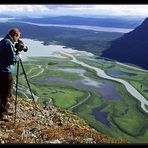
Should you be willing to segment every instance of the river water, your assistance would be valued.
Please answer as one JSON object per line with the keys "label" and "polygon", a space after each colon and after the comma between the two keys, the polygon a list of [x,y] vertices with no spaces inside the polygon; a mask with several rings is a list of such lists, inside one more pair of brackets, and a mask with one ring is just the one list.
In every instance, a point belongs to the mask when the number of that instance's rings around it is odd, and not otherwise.
{"label": "river water", "polygon": [[[148,100],[139,92],[130,84],[126,81],[121,79],[112,77],[107,75],[102,69],[95,67],[89,65],[83,62],[77,60],[76,57],[71,54],[67,52],[65,52],[65,55],[71,57],[73,62],[81,65],[88,68],[95,70],[98,76],[103,78],[119,82],[124,85],[129,93],[135,98],[140,101],[142,109],[147,113],[148,113],[148,111],[146,107],[147,105],[148,107]],[[64,52],[63,50],[62,54]]]}
{"label": "river water", "polygon": [[[100,77],[111,80],[118,82],[119,82],[124,85],[129,93],[136,99],[141,103],[141,106],[144,111],[148,113],[148,111],[146,107],[146,104],[148,107],[148,102],[146,98],[139,92],[130,84],[124,80],[117,78],[112,77],[106,74],[102,69],[95,67],[89,65],[83,62],[77,60],[76,58],[77,56],[92,57],[92,58],[95,57],[93,54],[85,51],[82,51],[74,50],[70,48],[64,48],[64,46],[58,45],[48,45],[46,46],[40,41],[28,39],[22,39],[25,44],[29,47],[29,51],[27,52],[21,52],[22,54],[23,60],[25,60],[29,58],[30,57],[51,57],[51,56],[59,58],[65,58],[65,56],[71,57],[72,59],[71,61],[81,65],[88,68],[93,69],[95,72],[96,70],[97,75]],[[1,37],[0,39],[2,39]]]}

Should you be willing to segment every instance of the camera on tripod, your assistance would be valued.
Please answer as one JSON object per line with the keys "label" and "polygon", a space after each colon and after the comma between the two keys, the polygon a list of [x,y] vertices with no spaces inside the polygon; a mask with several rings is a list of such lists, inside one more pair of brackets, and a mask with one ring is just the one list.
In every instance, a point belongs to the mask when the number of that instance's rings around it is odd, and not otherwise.
{"label": "camera on tripod", "polygon": [[23,41],[19,39],[17,43],[15,44],[15,48],[18,50],[16,51],[17,53],[22,51],[27,52],[28,51],[28,47],[24,45]]}

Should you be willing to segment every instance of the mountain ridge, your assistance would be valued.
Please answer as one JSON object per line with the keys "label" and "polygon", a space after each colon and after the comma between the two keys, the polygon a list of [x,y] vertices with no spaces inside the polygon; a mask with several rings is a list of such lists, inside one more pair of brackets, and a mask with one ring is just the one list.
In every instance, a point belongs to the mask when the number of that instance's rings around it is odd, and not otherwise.
{"label": "mountain ridge", "polygon": [[15,22],[17,20],[21,21],[25,21],[35,23],[52,24],[58,24],[75,25],[85,25],[96,26],[111,27],[128,28],[134,28],[138,26],[141,22],[143,19],[138,18],[136,19],[131,19],[121,18],[103,17],[98,18],[86,16],[85,17],[79,16],[52,16],[54,17],[49,17],[33,18],[19,18],[13,19]]}
{"label": "mountain ridge", "polygon": [[148,18],[146,18],[141,24],[132,31],[128,33],[126,33],[122,36],[120,38],[116,39],[111,42],[111,46],[104,51],[103,52],[101,56],[116,60],[120,62],[127,63],[135,64],[136,65],[145,69],[148,69],[147,61],[148,51],[148,44],[147,40],[148,36]]}

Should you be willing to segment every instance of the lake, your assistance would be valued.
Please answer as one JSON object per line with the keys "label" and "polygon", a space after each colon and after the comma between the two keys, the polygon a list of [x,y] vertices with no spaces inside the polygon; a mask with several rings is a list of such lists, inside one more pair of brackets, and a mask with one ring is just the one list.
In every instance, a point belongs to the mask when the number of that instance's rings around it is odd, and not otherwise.
{"label": "lake", "polygon": [[[22,51],[21,53],[22,55],[22,59],[24,60],[28,60],[29,57],[52,57],[61,58],[65,58],[65,56],[62,56],[61,52],[63,51],[67,51],[66,52],[74,54],[78,56],[92,56],[90,57],[94,56],[93,54],[88,52],[84,51],[73,50],[72,48],[65,48],[65,46],[59,45],[44,45],[42,41],[34,40],[26,38],[22,38],[21,40],[25,43],[23,44],[29,48],[30,49],[26,52]],[[2,39],[1,37],[0,40]]]}
{"label": "lake", "polygon": [[81,25],[68,25],[54,24],[48,24],[34,23],[22,21],[14,21],[16,22],[20,22],[29,24],[33,25],[42,26],[48,26],[61,27],[70,28],[74,28],[88,30],[96,31],[109,32],[114,32],[123,33],[127,33],[133,30],[134,29],[121,28],[109,27],[95,26]]}

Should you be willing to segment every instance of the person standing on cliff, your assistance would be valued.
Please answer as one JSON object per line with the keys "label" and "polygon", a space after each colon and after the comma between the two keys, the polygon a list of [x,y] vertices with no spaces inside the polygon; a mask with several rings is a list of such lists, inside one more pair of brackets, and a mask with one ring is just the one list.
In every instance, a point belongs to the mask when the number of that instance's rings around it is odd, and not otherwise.
{"label": "person standing on cliff", "polygon": [[9,99],[12,95],[13,85],[13,78],[12,73],[14,69],[15,64],[16,64],[19,59],[17,54],[16,53],[15,43],[19,40],[21,34],[19,29],[17,28],[12,28],[9,32],[0,42],[0,121],[4,121],[8,120],[6,117],[6,115],[11,115],[14,113],[9,111],[10,104],[9,103]]}

